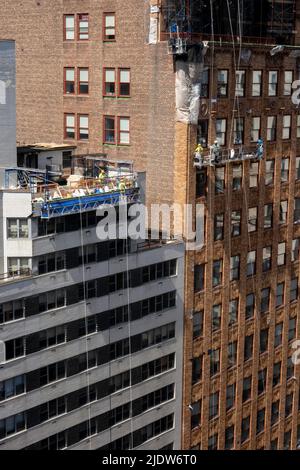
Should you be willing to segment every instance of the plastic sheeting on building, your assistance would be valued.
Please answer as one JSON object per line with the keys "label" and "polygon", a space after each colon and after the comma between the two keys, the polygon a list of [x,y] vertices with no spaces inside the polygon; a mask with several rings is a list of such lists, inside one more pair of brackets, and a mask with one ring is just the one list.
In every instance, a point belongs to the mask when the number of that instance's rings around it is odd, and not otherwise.
{"label": "plastic sheeting on building", "polygon": [[176,118],[178,122],[182,122],[188,124],[198,124],[200,105],[201,80],[204,67],[204,57],[207,50],[207,43],[202,43],[188,47],[187,53],[176,57]]}
{"label": "plastic sheeting on building", "polygon": [[149,37],[149,44],[157,44],[158,32],[158,19],[156,18],[150,17]]}

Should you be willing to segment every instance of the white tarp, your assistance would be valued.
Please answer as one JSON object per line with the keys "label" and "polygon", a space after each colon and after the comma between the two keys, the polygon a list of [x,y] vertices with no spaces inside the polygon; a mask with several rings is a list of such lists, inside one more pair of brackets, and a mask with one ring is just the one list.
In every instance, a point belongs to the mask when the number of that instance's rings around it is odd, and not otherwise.
{"label": "white tarp", "polygon": [[204,68],[204,56],[207,50],[207,44],[203,43],[202,45],[197,45],[191,52],[185,60],[178,58],[176,62],[176,107],[177,113],[176,117],[177,121],[189,124],[198,124],[200,104],[201,80]]}
{"label": "white tarp", "polygon": [[149,37],[149,44],[157,44],[158,32],[158,19],[156,18],[150,17]]}

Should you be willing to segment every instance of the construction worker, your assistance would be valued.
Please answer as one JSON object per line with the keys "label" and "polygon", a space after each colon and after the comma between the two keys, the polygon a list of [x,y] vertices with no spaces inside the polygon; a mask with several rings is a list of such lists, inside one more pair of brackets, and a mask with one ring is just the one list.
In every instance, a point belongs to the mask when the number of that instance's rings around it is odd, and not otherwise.
{"label": "construction worker", "polygon": [[264,155],[264,143],[263,139],[259,138],[257,142],[256,157],[260,160],[262,160]]}
{"label": "construction worker", "polygon": [[210,147],[210,163],[212,167],[214,163],[218,163],[220,159],[220,147],[218,141],[219,140],[215,140],[214,144]]}
{"label": "construction worker", "polygon": [[119,190],[121,193],[125,193],[126,189],[126,184],[124,180],[124,178],[122,178],[119,182]]}
{"label": "construction worker", "polygon": [[198,143],[198,144],[195,150],[194,159],[194,166],[199,167],[197,168],[202,168],[203,164],[203,148],[201,144],[202,143]]}
{"label": "construction worker", "polygon": [[104,184],[104,179],[105,181],[106,175],[104,169],[102,168],[99,173],[98,179],[100,183],[100,184]]}

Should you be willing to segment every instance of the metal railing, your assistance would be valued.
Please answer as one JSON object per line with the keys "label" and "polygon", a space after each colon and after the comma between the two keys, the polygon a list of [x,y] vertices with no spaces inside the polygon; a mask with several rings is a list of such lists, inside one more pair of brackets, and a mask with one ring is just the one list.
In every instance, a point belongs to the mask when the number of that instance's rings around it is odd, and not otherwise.
{"label": "metal railing", "polygon": [[29,268],[22,268],[16,271],[10,271],[7,273],[1,273],[0,276],[0,282],[7,282],[7,281],[11,282],[25,278],[32,277],[32,270]]}

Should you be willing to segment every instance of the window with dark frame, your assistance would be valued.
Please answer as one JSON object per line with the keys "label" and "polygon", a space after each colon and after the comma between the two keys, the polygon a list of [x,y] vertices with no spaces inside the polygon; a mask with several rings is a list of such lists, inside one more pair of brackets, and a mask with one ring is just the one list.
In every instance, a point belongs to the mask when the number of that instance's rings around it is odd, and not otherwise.
{"label": "window with dark frame", "polygon": [[89,69],[87,68],[79,68],[78,71],[78,93],[82,95],[87,94],[89,94]]}
{"label": "window with dark frame", "polygon": [[103,15],[103,40],[106,41],[115,41],[116,37],[116,17],[115,13],[112,12],[108,13],[105,12]]}
{"label": "window with dark frame", "polygon": [[89,15],[87,14],[78,14],[77,18],[78,28],[78,40],[81,41],[85,41],[89,39]]}
{"label": "window with dark frame", "polygon": [[64,70],[64,94],[75,94],[75,68],[73,67],[66,67]]}
{"label": "window with dark frame", "polygon": [[64,15],[64,40],[69,41],[74,40],[75,38],[75,15]]}

